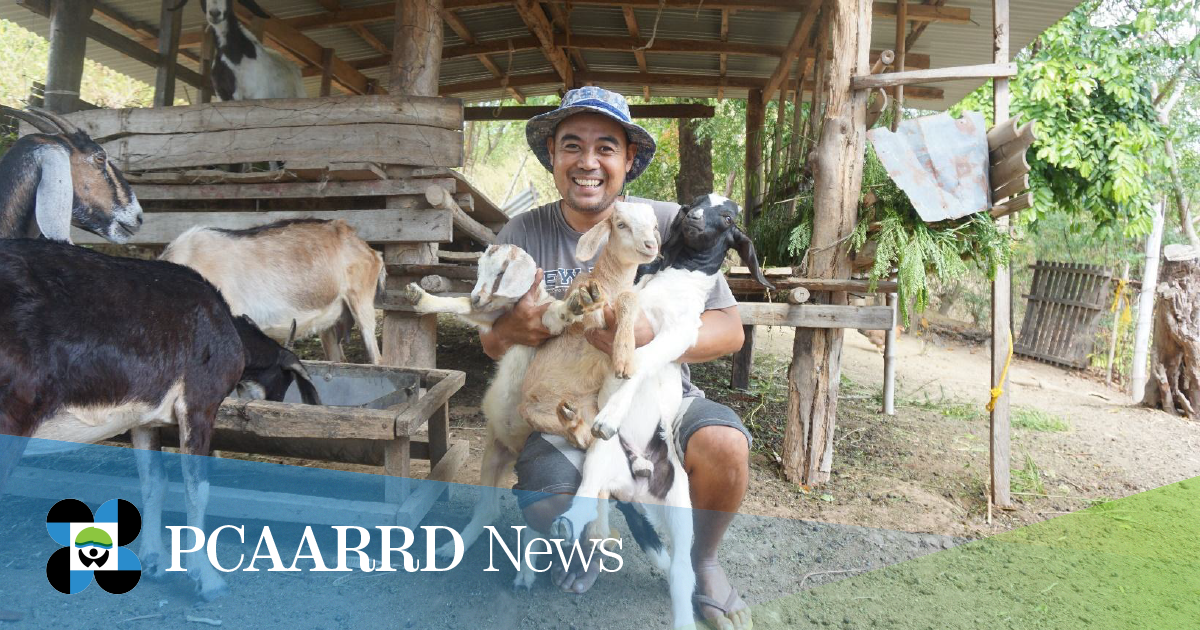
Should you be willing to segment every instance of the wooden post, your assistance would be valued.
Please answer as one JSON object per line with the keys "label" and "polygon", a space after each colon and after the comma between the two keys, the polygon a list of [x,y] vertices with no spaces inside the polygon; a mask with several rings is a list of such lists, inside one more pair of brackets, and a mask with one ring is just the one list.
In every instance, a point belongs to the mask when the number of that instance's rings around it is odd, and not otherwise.
{"label": "wooden post", "polygon": [[215,36],[211,29],[206,28],[202,36],[202,41],[200,53],[200,67],[201,75],[200,98],[200,103],[211,103],[214,91],[211,74],[213,61],[216,55],[215,46]]}
{"label": "wooden post", "polygon": [[1160,201],[1155,211],[1152,230],[1147,239],[1141,290],[1138,303],[1138,316],[1134,339],[1133,362],[1131,370],[1131,396],[1134,403],[1142,402],[1147,380],[1147,359],[1151,333],[1153,326],[1153,316],[1158,280],[1160,253],[1166,210],[1166,197]]}
{"label": "wooden post", "polygon": [[154,101],[154,107],[166,107],[174,104],[175,90],[176,61],[179,47],[179,38],[182,21],[182,6],[175,0],[161,0],[158,49],[159,60],[157,68]]}
{"label": "wooden post", "polygon": [[[851,91],[850,76],[870,72],[871,0],[828,0],[825,15],[831,22],[830,45],[832,52],[825,102],[825,118],[814,154],[814,220],[812,241],[806,267],[800,274],[806,278],[847,279],[851,269],[844,241],[854,229],[861,187],[868,91]],[[797,328],[789,374],[788,415],[782,457],[784,475],[791,481],[806,485],[818,485],[828,480],[832,461],[832,442],[836,416],[843,329]],[[844,305],[847,297],[844,291],[814,293],[810,302]]]}
{"label": "wooden post", "polygon": [[[884,377],[882,401],[883,413],[890,416],[895,414],[894,398],[895,388],[895,357],[896,329],[894,325],[885,332],[883,360],[884,368]],[[905,67],[907,19],[907,0],[897,0],[896,47],[894,54],[895,72],[903,71]],[[895,93],[895,107],[891,130],[896,131],[902,118],[903,95],[904,86],[897,86]],[[887,303],[895,312],[897,304],[897,295],[890,292],[887,296]]]}
{"label": "wooden post", "polygon": [[[1001,266],[997,271],[992,286],[992,329],[991,352],[992,364],[991,387],[1003,389],[990,414],[990,476],[991,486],[990,499],[993,505],[1000,507],[1010,507],[1010,394],[1007,381],[1002,382],[1002,375],[1011,355],[1009,350],[1013,341],[1011,322],[1011,276],[1008,266]],[[1010,21],[1008,0],[993,0],[994,63],[1005,64],[1009,62]],[[994,121],[1006,121],[1009,117],[1010,92],[1008,78],[995,78],[994,83]],[[1008,231],[1010,217],[997,218],[997,228],[1002,231]]]}
{"label": "wooden post", "polygon": [[44,101],[45,108],[56,113],[69,113],[77,111],[87,42],[86,32],[93,8],[92,0],[53,0],[50,9],[50,47]]}
{"label": "wooden post", "polygon": [[[763,180],[763,146],[762,139],[765,115],[762,90],[752,89],[748,93],[746,133],[745,176],[745,224],[748,232],[754,219],[755,211],[761,199]],[[742,327],[744,332],[744,343],[741,349],[734,355],[731,376],[731,388],[744,390],[749,388],[749,380],[752,367],[755,326],[747,325]]]}
{"label": "wooden post", "polygon": [[1118,289],[1120,292],[1117,296],[1113,316],[1113,321],[1110,336],[1110,346],[1108,356],[1106,374],[1106,385],[1111,386],[1112,382],[1113,365],[1119,332],[1119,326],[1124,298],[1124,288],[1128,281],[1129,277],[1129,264],[1125,261],[1123,268]]}
{"label": "wooden post", "polygon": [[443,38],[443,30],[441,14],[442,0],[396,0],[396,18],[389,91],[394,94],[405,94],[429,96],[437,96]]}
{"label": "wooden post", "polygon": [[322,97],[330,96],[331,92],[333,73],[334,48],[322,48],[322,73],[319,94]]}

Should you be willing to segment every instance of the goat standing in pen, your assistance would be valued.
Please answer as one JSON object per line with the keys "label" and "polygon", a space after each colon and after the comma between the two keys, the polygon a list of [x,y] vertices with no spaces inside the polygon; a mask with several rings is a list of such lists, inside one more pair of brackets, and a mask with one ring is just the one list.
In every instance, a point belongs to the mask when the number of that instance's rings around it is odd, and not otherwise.
{"label": "goat standing in pen", "polygon": [[[306,402],[320,404],[308,375],[294,354],[265,338],[248,320],[236,321],[218,291],[194,271],[175,264],[107,256],[76,246],[42,240],[0,240],[0,321],[0,417],[0,435],[41,438],[29,445],[32,453],[62,450],[51,441],[94,443],[130,430],[142,485],[144,527],[138,556],[149,575],[162,575],[169,557],[161,539],[161,513],[167,485],[162,460],[147,451],[161,449],[158,424],[178,425],[188,525],[202,529],[208,496],[206,460],[219,405],[243,378],[264,379],[253,386],[259,391],[278,390],[280,377],[299,379]],[[228,591],[224,581],[209,563],[189,555],[187,570],[203,599],[210,600]],[[9,438],[0,457],[0,490],[29,441]]]}
{"label": "goat standing in pen", "polygon": [[347,312],[358,323],[370,363],[379,365],[380,353],[375,333],[375,295],[383,287],[386,273],[381,254],[372,248],[343,220],[298,219],[282,221],[242,230],[231,230],[209,227],[192,227],[166,246],[161,259],[192,267],[219,289],[234,313],[248,315],[267,335],[280,342],[288,339],[295,324],[297,339],[319,333],[327,358],[332,361],[343,361],[336,326]]}
{"label": "goat standing in pen", "polygon": [[[216,37],[217,46],[211,74],[214,90],[222,101],[278,98],[303,98],[307,96],[300,68],[278,52],[266,48],[238,21],[233,8],[233,0],[201,0],[201,8]],[[252,0],[237,0],[261,18],[271,17]]]}
{"label": "goat standing in pen", "polygon": [[552,523],[551,536],[572,542],[588,527],[601,531],[608,531],[607,511],[603,508],[609,498],[640,503],[651,522],[670,531],[671,554],[664,554],[658,534],[632,526],[636,539],[661,569],[667,572],[671,596],[674,628],[692,624],[692,599],[710,606],[721,604],[693,593],[696,581],[691,559],[693,528],[688,481],[672,424],[682,402],[680,357],[697,342],[706,299],[717,280],[727,249],[736,248],[760,285],[773,288],[761,274],[751,240],[736,227],[737,205],[724,197],[709,194],[678,210],[660,260],[645,271],[651,274],[638,283],[638,292],[619,295],[618,320],[635,317],[640,306],[655,332],[654,340],[634,351],[632,339],[616,339],[613,352],[633,352],[639,370],[626,380],[610,374],[599,397],[603,404],[591,427],[596,437],[584,460],[581,483],[569,510]]}
{"label": "goat standing in pen", "polygon": [[44,238],[70,243],[70,227],[74,225],[116,243],[125,243],[142,225],[142,209],[132,189],[120,171],[111,164],[105,151],[89,135],[61,116],[39,109],[26,111],[0,106],[0,111],[29,123],[42,133],[26,135],[15,142],[0,159],[0,193],[4,194],[0,208],[0,238]]}

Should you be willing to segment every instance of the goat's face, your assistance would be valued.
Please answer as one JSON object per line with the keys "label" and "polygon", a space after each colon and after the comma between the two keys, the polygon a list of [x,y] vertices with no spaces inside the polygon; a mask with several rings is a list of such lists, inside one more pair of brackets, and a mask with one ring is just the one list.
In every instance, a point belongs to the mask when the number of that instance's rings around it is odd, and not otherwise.
{"label": "goat's face", "polygon": [[243,345],[245,354],[245,368],[236,390],[239,397],[282,401],[293,380],[297,382],[301,397],[306,404],[321,404],[319,396],[310,376],[295,354],[266,335],[246,316],[233,317],[234,324]]}
{"label": "goat's face", "polygon": [[215,27],[219,26],[232,15],[232,9],[230,0],[201,0],[201,8],[209,24]]}
{"label": "goat's face", "polygon": [[471,294],[472,307],[480,311],[490,311],[502,309],[512,305],[528,292],[535,280],[537,267],[535,262],[524,250],[514,245],[490,245],[478,262],[478,278]]}
{"label": "goat's face", "polygon": [[736,203],[720,195],[708,194],[696,198],[691,204],[681,207],[672,223],[668,242],[663,248],[664,258],[668,264],[682,256],[691,259],[697,268],[709,273],[717,273],[728,249],[736,249],[756,280],[765,287],[774,288],[761,273],[752,241],[736,225],[740,208]]}
{"label": "goat's face", "polygon": [[651,262],[658,256],[660,245],[660,237],[656,215],[652,207],[647,204],[622,202],[615,202],[613,211],[609,218],[593,227],[581,237],[576,249],[576,258],[581,261],[590,261],[603,246],[613,248],[623,263],[638,265]]}
{"label": "goat's face", "polygon": [[143,222],[142,209],[131,187],[120,171],[110,161],[104,149],[83,131],[76,131],[63,136],[71,146],[70,163],[73,190],[72,213],[72,223],[81,228],[116,243],[124,243],[139,230]]}

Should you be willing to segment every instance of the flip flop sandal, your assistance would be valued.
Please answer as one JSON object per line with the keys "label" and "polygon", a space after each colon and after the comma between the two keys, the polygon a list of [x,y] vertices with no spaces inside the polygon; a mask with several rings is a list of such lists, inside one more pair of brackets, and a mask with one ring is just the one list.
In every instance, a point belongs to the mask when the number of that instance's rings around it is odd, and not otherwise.
{"label": "flip flop sandal", "polygon": [[713,622],[718,618],[715,616],[710,617],[704,615],[700,609],[702,606],[717,610],[723,617],[727,618],[732,608],[740,601],[740,597],[736,588],[731,586],[731,591],[724,604],[708,596],[698,593],[693,594],[693,608],[699,622],[712,629],[716,630],[719,626]]}

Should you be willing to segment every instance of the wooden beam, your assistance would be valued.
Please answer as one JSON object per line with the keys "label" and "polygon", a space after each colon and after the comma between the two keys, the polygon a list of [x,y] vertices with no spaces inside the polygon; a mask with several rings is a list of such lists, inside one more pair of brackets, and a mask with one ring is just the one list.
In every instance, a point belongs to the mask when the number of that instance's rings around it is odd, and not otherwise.
{"label": "wooden beam", "polygon": [[176,0],[161,0],[159,33],[166,35],[160,38],[158,50],[159,60],[159,65],[157,69],[154,97],[154,106],[159,107],[170,106],[174,104],[178,48],[178,40],[182,23],[182,8]]}
{"label": "wooden beam", "polygon": [[[322,68],[325,48],[278,18],[258,19],[262,20],[264,35],[263,43],[272,45],[283,52],[290,53],[310,66]],[[335,54],[332,60],[332,79],[343,91],[353,94],[366,94],[368,87],[367,78]],[[244,21],[254,17],[248,10],[235,3],[235,11]]]}
{"label": "wooden beam", "polygon": [[[664,0],[663,6],[670,9],[715,10],[725,9],[770,12],[808,12],[819,7],[822,0]],[[938,7],[921,5],[910,7],[909,22],[941,22],[966,25],[973,24],[970,9],[966,7]],[[628,6],[658,10],[660,0],[571,0],[574,5]],[[504,0],[445,0],[445,8],[458,9],[508,6],[512,3]],[[896,4],[887,2],[874,2],[873,13],[876,17],[894,18],[896,14]]]}
{"label": "wooden beam", "polygon": [[[911,50],[912,48],[931,23],[932,22],[922,22],[914,25],[912,30],[906,40],[906,50]],[[924,4],[936,7],[940,7],[945,4],[946,0],[925,0]]]}
{"label": "wooden beam", "polygon": [[[645,54],[642,48],[646,44],[642,42],[639,27],[633,7],[629,6],[622,6],[622,12],[630,38],[633,42],[631,46],[636,62],[640,71],[647,74],[649,71]],[[650,99],[650,86],[646,85],[643,88],[645,98]]]}
{"label": "wooden beam", "polygon": [[860,306],[804,304],[800,305],[742,302],[737,306],[744,326],[784,326],[802,328],[827,329],[840,329],[849,328],[869,330],[886,330],[894,325],[892,308],[884,306]]}
{"label": "wooden beam", "polygon": [[[450,95],[462,93],[495,90],[502,86],[500,78],[467,81],[453,84],[444,84],[439,87],[439,95]],[[554,72],[514,75],[508,78],[507,85],[513,87],[519,87],[555,84],[561,84],[561,77]]]}
{"label": "wooden beam", "polygon": [[1016,64],[1011,63],[990,64],[886,73],[861,75],[851,78],[851,86],[855,91],[897,86],[905,86],[920,83],[973,79],[1001,77],[1014,77],[1017,71]]}
{"label": "wooden beam", "polygon": [[[452,11],[442,9],[442,19],[468,46],[476,44],[476,39],[462,20]],[[473,53],[484,67],[498,79],[502,80],[506,75],[488,56],[487,52],[481,51]],[[525,96],[517,88],[506,85],[506,89],[512,97],[520,103],[525,104]],[[523,38],[528,40],[528,48],[537,48],[539,43],[536,37]],[[516,46],[507,42],[503,50],[517,50]],[[446,54],[447,49],[443,47],[442,60],[449,58]],[[511,72],[512,68],[508,68],[506,72]]]}
{"label": "wooden beam", "polygon": [[811,39],[818,12],[813,10],[804,14],[799,21],[790,41],[785,48],[774,71],[763,89],[763,102],[770,101],[775,92],[789,75],[794,58],[801,49],[806,46]]}
{"label": "wooden beam", "polygon": [[321,81],[319,91],[319,97],[327,97],[331,95],[331,90],[333,74],[333,66],[334,50],[331,48],[324,48],[323,52],[321,68]]}
{"label": "wooden beam", "polygon": [[[139,42],[124,36],[93,21],[89,21],[86,26],[86,35],[97,42],[152,67],[158,67],[159,58],[155,51]],[[17,0],[17,4],[45,17],[50,17],[49,0]],[[201,85],[200,75],[196,72],[177,63],[175,71],[178,79],[196,87]]]}
{"label": "wooden beam", "polygon": [[[712,118],[715,114],[715,108],[709,105],[695,104],[662,104],[640,105],[629,105],[631,118],[656,118],[669,119]],[[519,120],[527,120],[531,117],[552,111],[556,106],[541,106],[472,107],[464,107],[464,121]]]}
{"label": "wooden beam", "polygon": [[513,5],[527,27],[539,40],[544,54],[559,76],[564,86],[569,89],[575,86],[574,72],[569,61],[561,49],[555,45],[553,29],[539,3],[535,0],[516,0]]}
{"label": "wooden beam", "polygon": [[[153,51],[158,49],[158,30],[150,25],[132,20],[117,10],[99,1],[93,1],[94,9],[93,15],[108,21],[123,31],[129,36]],[[194,51],[184,50],[181,43],[179,54],[199,64],[200,57]]]}
{"label": "wooden beam", "polygon": [[[548,5],[554,24],[557,25],[561,33],[557,34],[555,38],[562,37],[569,42],[573,36],[568,13],[558,2],[549,2]],[[566,48],[567,52],[575,63],[576,68],[587,72],[588,68],[586,61],[579,48]]]}
{"label": "wooden beam", "polygon": [[[680,86],[685,87],[719,87],[721,78],[715,76],[651,73],[590,72],[580,74],[580,80],[601,83],[619,83]],[[918,86],[906,88],[906,95],[910,98],[921,100],[942,100],[944,93],[942,89]],[[749,77],[727,77],[725,83],[727,88],[760,88],[765,79]],[[806,82],[805,91],[811,90],[811,84]]]}
{"label": "wooden beam", "polygon": [[[717,98],[719,102],[724,99],[724,81],[727,70],[727,53],[721,53],[719,56],[719,75],[721,82],[718,87]],[[730,10],[726,8],[721,10],[720,40],[723,44],[728,42],[728,38]]]}
{"label": "wooden beam", "polygon": [[393,1],[363,6],[355,8],[343,8],[336,11],[320,13],[288,18],[284,21],[295,30],[308,30],[341,26],[361,25],[366,23],[395,20],[396,3]]}

